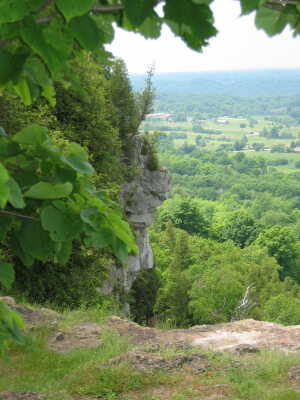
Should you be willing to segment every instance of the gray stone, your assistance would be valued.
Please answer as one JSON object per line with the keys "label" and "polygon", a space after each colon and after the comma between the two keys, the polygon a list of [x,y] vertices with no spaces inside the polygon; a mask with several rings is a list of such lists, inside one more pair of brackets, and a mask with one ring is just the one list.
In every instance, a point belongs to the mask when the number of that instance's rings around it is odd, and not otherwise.
{"label": "gray stone", "polygon": [[135,153],[135,159],[132,164],[138,166],[139,172],[134,180],[123,185],[121,198],[126,215],[135,233],[139,250],[139,254],[129,256],[126,278],[124,286],[126,290],[130,289],[139,271],[143,269],[152,269],[154,263],[152,250],[150,246],[149,239],[148,228],[153,222],[156,209],[162,202],[168,198],[171,188],[171,179],[170,175],[166,169],[162,168],[158,170],[150,170],[148,166],[149,154],[143,154],[142,149],[144,145],[143,139],[138,136],[134,138]]}
{"label": "gray stone", "polygon": [[[134,149],[131,161],[131,167],[136,169],[137,173],[133,180],[124,184],[121,193],[121,201],[127,219],[134,231],[139,251],[138,255],[129,255],[128,264],[126,268],[120,268],[113,264],[110,268],[110,275],[107,280],[103,283],[101,290],[103,294],[111,294],[116,286],[121,285],[126,292],[129,291],[140,270],[153,268],[154,261],[149,239],[148,228],[153,222],[156,209],[162,202],[168,198],[171,188],[171,177],[167,170],[163,168],[156,170],[150,170],[148,166],[149,162],[149,154],[144,154],[143,148],[144,142],[143,137],[137,136],[132,139],[132,144]],[[129,311],[125,309],[124,312]]]}
{"label": "gray stone", "polygon": [[60,332],[60,333],[57,334],[55,338],[56,341],[61,341],[65,339],[65,335],[64,334]]}
{"label": "gray stone", "polygon": [[255,353],[259,353],[260,351],[261,350],[257,347],[249,344],[241,344],[233,348],[233,350],[237,353],[240,354]]}
{"label": "gray stone", "polygon": [[300,363],[297,364],[289,368],[288,374],[289,380],[293,382],[294,383],[300,384]]}
{"label": "gray stone", "polygon": [[155,354],[143,351],[144,350],[134,350],[123,354],[117,357],[112,358],[105,363],[99,365],[99,369],[107,366],[112,365],[118,364],[122,362],[127,362],[131,364],[135,369],[146,371],[153,371],[158,369],[171,370],[187,367],[191,373],[202,373],[206,371],[208,366],[206,357],[200,353],[186,354],[177,354],[170,358],[167,358],[159,354]]}

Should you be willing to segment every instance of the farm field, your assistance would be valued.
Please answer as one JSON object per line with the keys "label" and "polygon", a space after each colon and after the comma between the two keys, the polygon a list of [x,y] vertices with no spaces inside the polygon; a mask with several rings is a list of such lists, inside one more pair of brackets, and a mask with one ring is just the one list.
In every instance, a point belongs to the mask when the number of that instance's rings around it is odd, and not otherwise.
{"label": "farm field", "polygon": [[[299,170],[295,165],[296,161],[300,163],[300,152],[295,151],[295,147],[300,147],[300,125],[296,123],[279,123],[264,116],[257,116],[249,119],[241,117],[237,118],[223,117],[216,118],[209,120],[176,122],[164,120],[147,120],[144,126],[144,130],[153,131],[162,131],[171,138],[173,137],[172,143],[177,150],[187,146],[200,148],[204,151],[215,151],[223,149],[225,151],[231,153],[243,152],[253,158],[262,157],[267,160],[269,165],[280,169],[281,171],[289,173]],[[271,132],[273,128],[274,134],[270,137],[262,136],[263,132]],[[283,114],[281,117],[284,122],[285,118]],[[238,144],[243,140],[243,145]]]}

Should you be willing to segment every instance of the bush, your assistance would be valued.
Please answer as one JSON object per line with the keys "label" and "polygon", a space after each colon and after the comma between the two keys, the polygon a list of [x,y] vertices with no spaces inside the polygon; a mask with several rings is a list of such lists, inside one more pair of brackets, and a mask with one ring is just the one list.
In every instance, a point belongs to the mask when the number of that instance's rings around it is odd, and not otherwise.
{"label": "bush", "polygon": [[[15,263],[16,275],[16,281],[14,285],[14,290],[16,294],[21,293],[30,303],[49,304],[59,306],[59,308],[68,308],[73,309],[82,306],[92,306],[102,303],[104,296],[99,291],[106,276],[106,271],[113,260],[98,251],[90,252],[77,249],[73,254],[69,263],[65,266],[52,263],[45,263],[37,262],[29,268],[24,266],[19,263]],[[35,277],[33,282],[33,276]]]}
{"label": "bush", "polygon": [[145,156],[147,156],[146,163],[148,169],[152,171],[158,170],[159,168],[159,162],[157,154],[157,150],[156,137],[153,135],[146,134],[148,135],[143,137],[143,145],[141,150],[141,154]]}
{"label": "bush", "polygon": [[293,296],[293,295],[287,293],[283,293],[276,296],[271,297],[266,303],[264,309],[264,319],[270,321],[287,325],[300,325],[300,299]]}
{"label": "bush", "polygon": [[138,323],[147,325],[151,324],[154,314],[153,309],[157,293],[160,283],[160,278],[158,273],[155,268],[148,270],[141,270],[137,278],[134,282],[131,291],[131,299],[129,300],[130,308],[131,313],[134,320]]}

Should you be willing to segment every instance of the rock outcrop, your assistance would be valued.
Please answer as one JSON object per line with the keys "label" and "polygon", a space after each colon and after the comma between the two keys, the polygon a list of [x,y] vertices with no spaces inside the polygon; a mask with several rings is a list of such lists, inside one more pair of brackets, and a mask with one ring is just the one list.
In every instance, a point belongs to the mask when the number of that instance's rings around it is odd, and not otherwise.
{"label": "rock outcrop", "polygon": [[105,364],[99,365],[100,368],[105,366],[118,364],[122,362],[126,362],[132,365],[134,369],[149,372],[156,370],[163,369],[169,371],[182,368],[189,368],[191,374],[195,374],[204,373],[207,369],[208,365],[207,360],[207,356],[198,352],[187,354],[178,353],[168,358],[161,355],[139,350],[135,350],[124,353],[120,356],[111,359]]}
{"label": "rock outcrop", "polygon": [[300,352],[300,326],[283,326],[279,324],[268,322],[251,320],[251,319],[215,325],[200,325],[185,329],[162,330],[154,328],[143,327],[133,322],[122,319],[118,317],[110,317],[107,324],[112,328],[116,330],[122,335],[127,335],[131,337],[134,343],[140,346],[150,345],[153,346],[174,346],[177,348],[187,348],[185,347],[208,349],[216,351],[220,351],[233,352],[239,355],[259,352],[261,349],[278,350],[286,352]]}
{"label": "rock outcrop", "polygon": [[168,198],[171,188],[171,177],[166,169],[153,166],[153,155],[150,144],[142,136],[137,136],[132,139],[132,145],[133,149],[130,161],[130,167],[134,173],[134,178],[123,185],[121,193],[121,201],[126,216],[135,234],[139,250],[138,255],[130,255],[127,268],[119,268],[116,266],[112,266],[108,280],[103,284],[102,291],[106,294],[110,294],[117,285],[121,285],[126,292],[130,289],[140,270],[145,269],[151,269],[153,266],[153,255],[149,240],[148,228],[153,222],[156,209],[162,202]]}
{"label": "rock outcrop", "polygon": [[61,314],[55,311],[48,308],[43,308],[45,307],[35,309],[27,306],[16,304],[15,300],[11,297],[7,296],[2,296],[4,297],[0,297],[0,301],[2,301],[8,305],[12,310],[16,311],[21,314],[22,318],[26,324],[28,331],[38,325],[46,324],[54,328],[58,325],[59,321],[63,318]]}
{"label": "rock outcrop", "polygon": [[[164,348],[175,348],[180,351],[199,349],[209,349],[215,351],[233,352],[240,355],[260,352],[260,349],[277,350],[288,353],[293,352],[300,353],[300,325],[290,326],[284,326],[276,323],[260,321],[250,319],[214,325],[199,325],[186,329],[177,329],[165,330],[141,326],[131,321],[115,316],[111,316],[105,321],[105,326],[114,331],[119,335],[129,337],[135,348],[154,353]],[[49,347],[57,352],[65,352],[84,347],[96,347],[101,346],[102,326],[93,322],[85,321],[75,324],[67,329],[57,330],[59,325],[63,320],[63,315],[46,308],[36,309],[18,305],[9,297],[0,297],[8,306],[19,312],[26,323],[28,328],[32,329],[36,326],[47,324],[56,333],[50,338]]]}
{"label": "rock outcrop", "polygon": [[129,259],[125,287],[129,289],[141,269],[151,269],[153,266],[153,255],[149,241],[148,228],[153,222],[155,210],[162,202],[168,198],[171,187],[171,176],[165,168],[154,169],[151,163],[153,155],[150,144],[141,137],[138,136],[133,139],[133,145],[135,150],[131,162],[132,168],[136,169],[137,173],[135,178],[131,181],[123,185],[121,197],[126,216],[135,233],[139,250],[139,254],[129,256]]}

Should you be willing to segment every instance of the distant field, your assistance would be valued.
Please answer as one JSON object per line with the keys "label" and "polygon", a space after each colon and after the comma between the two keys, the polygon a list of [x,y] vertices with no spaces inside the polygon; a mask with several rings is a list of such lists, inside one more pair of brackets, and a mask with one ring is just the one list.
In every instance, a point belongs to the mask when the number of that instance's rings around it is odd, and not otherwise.
{"label": "distant field", "polygon": [[[159,127],[169,135],[181,133],[186,135],[185,139],[182,138],[174,139],[174,145],[178,148],[185,144],[196,145],[195,139],[199,136],[203,139],[205,143],[204,150],[214,151],[222,145],[236,142],[246,136],[247,140],[246,148],[252,149],[253,143],[263,143],[266,148],[271,148],[276,145],[290,146],[291,142],[299,140],[300,134],[300,125],[290,126],[283,126],[283,130],[289,132],[294,138],[270,138],[259,136],[259,133],[264,129],[271,129],[275,124],[270,120],[265,120],[262,116],[258,116],[255,118],[257,122],[254,126],[250,126],[248,120],[244,118],[228,119],[226,124],[211,120],[201,122],[201,126],[204,128],[204,132],[193,132],[193,122],[147,121],[148,129],[153,126],[153,130],[160,130]],[[289,164],[276,166],[274,167],[286,172],[300,171],[300,169],[296,169],[294,163],[300,160],[300,153],[285,153],[262,151],[257,152],[246,152],[247,156],[254,157],[263,157],[269,160],[276,160],[281,159],[288,160]],[[216,131],[220,131],[219,135],[205,132],[207,130]]]}

